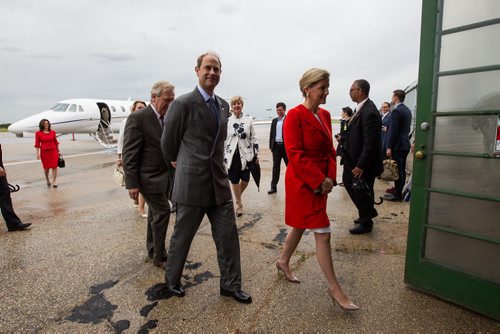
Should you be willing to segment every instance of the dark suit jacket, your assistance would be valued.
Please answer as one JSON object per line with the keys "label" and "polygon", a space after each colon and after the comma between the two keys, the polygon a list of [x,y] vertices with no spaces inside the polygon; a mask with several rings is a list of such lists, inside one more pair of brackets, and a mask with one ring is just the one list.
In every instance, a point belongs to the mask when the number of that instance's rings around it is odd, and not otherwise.
{"label": "dark suit jacket", "polygon": [[158,119],[152,107],[149,106],[129,115],[125,126],[123,150],[122,156],[125,175],[125,183],[127,189],[139,188],[141,193],[161,193],[168,191],[168,170],[174,168],[164,160],[161,149],[161,143],[162,129]]}
{"label": "dark suit jacket", "polygon": [[226,168],[224,164],[224,144],[227,134],[227,126],[229,114],[229,104],[222,98],[215,96],[219,107],[219,124],[218,131],[216,131],[215,122],[211,112],[198,89],[196,87],[193,92],[182,95],[172,102],[168,109],[161,143],[163,155],[167,161],[177,161],[172,197],[172,200],[180,204],[203,207],[207,207],[215,204],[219,205],[232,199],[231,191],[229,185]]}
{"label": "dark suit jacket", "polygon": [[411,122],[412,117],[411,112],[407,106],[401,103],[391,112],[391,116],[390,123],[387,135],[387,143],[386,147],[391,149],[394,151],[400,151],[409,150],[411,146],[410,144],[409,137]]}
{"label": "dark suit jacket", "polygon": [[1,143],[0,145],[0,167],[4,168],[3,163],[2,154]]}
{"label": "dark suit jacket", "polygon": [[345,154],[342,159],[344,164],[346,164],[345,168],[351,168],[358,167],[363,169],[365,175],[376,176],[380,175],[383,169],[382,160],[381,133],[381,118],[378,109],[372,101],[368,99],[360,110],[352,117],[345,135],[344,147],[348,155],[353,161],[354,165],[350,163]]}
{"label": "dark suit jacket", "polygon": [[[269,148],[273,151],[275,143],[276,133],[277,124],[278,120],[278,117],[277,117],[273,119],[271,125],[269,141]],[[282,132],[283,144],[284,146],[284,142],[283,129],[284,127],[282,127]],[[286,116],[284,116],[283,123],[285,120]]]}
{"label": "dark suit jacket", "polygon": [[387,147],[387,135],[390,122],[391,112],[389,112],[384,116],[382,116],[382,127],[386,127],[386,131],[383,131],[383,129],[381,133],[382,143],[382,151],[383,149],[382,155],[385,156],[385,151]]}

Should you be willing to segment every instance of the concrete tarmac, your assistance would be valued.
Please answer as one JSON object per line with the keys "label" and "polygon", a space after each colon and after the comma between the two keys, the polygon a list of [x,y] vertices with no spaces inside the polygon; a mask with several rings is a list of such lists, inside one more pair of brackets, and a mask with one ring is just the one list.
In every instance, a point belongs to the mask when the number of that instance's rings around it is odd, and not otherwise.
{"label": "concrete tarmac", "polygon": [[[219,295],[219,274],[209,221],[203,222],[193,243],[184,272],[183,283],[186,287],[186,296],[182,298],[171,297],[165,289],[164,272],[148,261],[145,244],[146,219],[140,217],[124,189],[113,182],[112,174],[116,156],[114,150],[106,150],[88,136],[77,136],[77,141],[71,141],[69,136],[60,137],[60,148],[66,159],[66,168],[59,170],[58,189],[51,189],[46,186],[40,162],[36,161],[32,138],[17,139],[11,134],[0,134],[9,182],[21,185],[21,191],[12,194],[15,210],[24,222],[31,222],[34,226],[28,231],[8,233],[4,224],[0,229],[0,333],[88,333],[255,332],[386,333],[471,332],[500,333],[500,323],[455,305],[406,287],[403,281],[409,204],[385,202],[378,207],[379,215],[375,220],[374,230],[370,235],[354,236],[347,232],[357,214],[343,187],[335,187],[329,199],[328,213],[332,223],[332,251],[336,274],[346,292],[362,309],[353,313],[345,313],[333,304],[327,293],[327,285],[316,260],[314,234],[306,232],[291,261],[292,270],[301,280],[301,284],[291,284],[278,275],[274,264],[285,239],[287,228],[284,222],[284,164],[277,194],[267,195],[271,177],[272,159],[268,146],[269,125],[258,125],[257,129],[261,150],[262,181],[260,193],[252,182],[244,194],[244,215],[237,219],[241,248],[243,288],[253,296],[253,304],[244,305]],[[381,195],[389,183],[377,181],[377,194]],[[167,244],[176,220],[173,214],[168,231]]]}

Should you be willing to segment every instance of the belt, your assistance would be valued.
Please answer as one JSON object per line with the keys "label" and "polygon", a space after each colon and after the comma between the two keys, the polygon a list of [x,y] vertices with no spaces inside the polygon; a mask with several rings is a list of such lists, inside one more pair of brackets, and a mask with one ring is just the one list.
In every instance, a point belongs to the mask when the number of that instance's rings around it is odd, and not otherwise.
{"label": "belt", "polygon": [[274,143],[282,145],[284,143],[282,142],[276,142]]}

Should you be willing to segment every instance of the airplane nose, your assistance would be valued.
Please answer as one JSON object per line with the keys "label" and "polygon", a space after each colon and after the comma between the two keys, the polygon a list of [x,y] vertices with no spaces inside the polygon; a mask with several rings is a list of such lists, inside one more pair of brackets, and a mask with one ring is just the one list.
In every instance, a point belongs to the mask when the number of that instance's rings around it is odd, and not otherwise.
{"label": "airplane nose", "polygon": [[15,122],[8,127],[8,131],[15,134],[17,138],[18,137],[23,137],[23,131],[21,127],[19,126],[19,122]]}

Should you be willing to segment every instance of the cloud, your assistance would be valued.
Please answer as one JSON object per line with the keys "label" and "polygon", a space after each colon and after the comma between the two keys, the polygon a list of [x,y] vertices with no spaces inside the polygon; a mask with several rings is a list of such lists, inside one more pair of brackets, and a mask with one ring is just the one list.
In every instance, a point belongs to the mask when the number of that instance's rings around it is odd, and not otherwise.
{"label": "cloud", "polygon": [[[0,49],[1,52],[11,53],[15,53],[20,54],[24,53],[26,51],[22,48],[17,46],[1,46]],[[0,43],[2,43],[1,40]]]}
{"label": "cloud", "polygon": [[217,13],[225,15],[229,15],[234,13],[236,12],[238,8],[236,5],[230,3],[226,3],[218,6],[217,11]]}
{"label": "cloud", "polygon": [[135,57],[131,52],[123,50],[118,50],[114,51],[101,51],[90,54],[94,57],[103,61],[118,62],[131,60],[136,59],[136,55]]}
{"label": "cloud", "polygon": [[25,57],[29,59],[44,60],[55,60],[64,58],[64,55],[51,53],[45,53],[41,52],[39,53],[29,53],[24,55]]}
{"label": "cloud", "polygon": [[[266,118],[270,107],[273,116],[275,103],[283,100],[290,108],[302,102],[297,80],[310,67],[325,68],[331,72],[331,90],[325,108],[338,115],[342,106],[353,105],[346,92],[354,79],[367,78],[372,86],[371,98],[378,104],[389,98],[392,90],[406,86],[417,77],[418,64],[421,2],[412,0],[305,1],[265,0],[243,1],[213,0],[209,2],[198,0],[185,1],[153,0],[142,2],[123,0],[68,2],[60,0],[23,0],[19,1],[0,1],[0,19],[4,25],[0,32],[0,90],[4,96],[20,96],[19,92],[29,91],[30,109],[15,98],[4,100],[0,113],[0,123],[18,120],[61,100],[74,97],[113,98],[148,98],[151,85],[158,80],[169,80],[175,85],[177,95],[191,91],[197,83],[194,68],[197,56],[208,50],[214,50],[221,56],[223,67],[222,78],[216,92],[225,97],[240,95],[245,97],[245,113]],[[404,9],[392,15],[395,7]]]}

